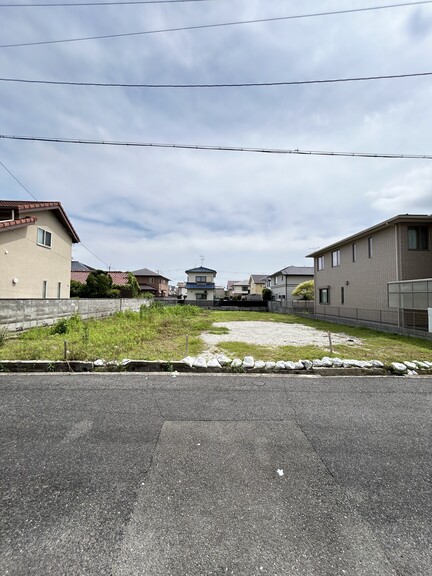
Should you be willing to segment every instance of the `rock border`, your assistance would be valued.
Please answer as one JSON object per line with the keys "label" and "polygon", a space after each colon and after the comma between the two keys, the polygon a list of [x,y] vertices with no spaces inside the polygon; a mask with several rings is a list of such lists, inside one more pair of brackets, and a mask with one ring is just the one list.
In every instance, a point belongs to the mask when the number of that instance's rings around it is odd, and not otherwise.
{"label": "rock border", "polygon": [[325,357],[318,359],[310,360],[267,362],[255,359],[251,356],[247,356],[242,359],[237,358],[231,359],[224,355],[220,354],[208,360],[201,356],[193,357],[189,356],[180,361],[153,361],[124,359],[120,362],[107,362],[103,359],[99,359],[93,362],[77,361],[48,361],[40,360],[18,361],[0,361],[0,373],[59,372],[72,372],[76,373],[93,372],[146,372],[185,373],[227,373],[296,374],[313,374],[325,376],[376,375],[418,376],[420,374],[432,374],[432,361],[416,361],[393,362],[386,366],[378,360],[364,361]]}

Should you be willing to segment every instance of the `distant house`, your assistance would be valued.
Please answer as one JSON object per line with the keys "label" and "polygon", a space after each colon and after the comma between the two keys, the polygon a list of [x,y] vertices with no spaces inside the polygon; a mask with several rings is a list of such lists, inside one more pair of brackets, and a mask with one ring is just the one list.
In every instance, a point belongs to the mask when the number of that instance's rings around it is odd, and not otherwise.
{"label": "distant house", "polygon": [[70,298],[70,284],[72,244],[81,242],[60,202],[0,201],[0,298]]}
{"label": "distant house", "polygon": [[87,272],[95,270],[95,269],[78,261],[74,260],[72,260],[71,265],[71,270],[72,272],[83,271],[87,271]]}
{"label": "distant house", "polygon": [[[308,256],[314,258],[315,276],[315,307],[317,314],[331,307],[338,307],[337,313],[343,316],[346,309],[361,309],[375,311],[387,311],[391,308],[402,310],[414,310],[423,311],[425,319],[427,307],[432,307],[432,215],[405,215],[396,216],[316,251]],[[401,323],[408,324],[410,314],[401,314]]]}
{"label": "distant house", "polygon": [[283,300],[286,302],[298,299],[292,295],[293,290],[301,283],[314,278],[314,268],[307,266],[289,266],[282,269],[269,276],[267,280],[267,287],[272,290],[272,300]]}
{"label": "distant house", "polygon": [[249,293],[249,285],[248,280],[229,280],[227,283],[227,295],[229,298],[242,299],[246,297]]}
{"label": "distant house", "polygon": [[262,290],[266,287],[267,275],[260,275],[254,274],[250,276],[248,284],[249,284],[249,296],[258,296],[262,297]]}
{"label": "distant house", "polygon": [[215,297],[215,279],[217,272],[214,270],[201,266],[199,267],[190,269],[185,271],[188,277],[186,282],[187,296],[187,301],[213,301]]}
{"label": "distant house", "polygon": [[[129,278],[127,272],[115,271],[110,271],[106,273],[112,278],[113,285],[120,289],[120,296],[126,298],[131,297],[131,291],[129,287]],[[71,280],[72,280],[85,284],[88,276],[92,270],[85,271],[83,270],[75,271],[71,270]]]}
{"label": "distant house", "polygon": [[165,277],[157,272],[145,268],[137,270],[133,271],[133,273],[136,277],[142,293],[150,293],[157,297],[169,297],[169,278]]}

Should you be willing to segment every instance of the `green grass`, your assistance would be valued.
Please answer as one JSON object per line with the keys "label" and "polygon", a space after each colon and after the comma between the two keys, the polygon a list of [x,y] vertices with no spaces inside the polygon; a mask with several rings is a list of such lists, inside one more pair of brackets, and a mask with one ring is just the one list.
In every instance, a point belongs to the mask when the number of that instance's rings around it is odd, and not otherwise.
{"label": "green grass", "polygon": [[[354,359],[378,359],[385,363],[407,360],[432,360],[432,341],[378,332],[364,328],[343,326],[307,318],[261,312],[238,312],[208,311],[192,306],[154,307],[142,307],[140,312],[126,311],[105,319],[83,321],[77,316],[59,322],[51,328],[36,328],[12,338],[5,338],[0,347],[0,360],[47,360],[52,361],[64,359],[64,342],[67,341],[68,360],[93,360],[100,358],[110,361],[126,359],[159,360],[171,361],[183,358],[186,354],[186,336],[188,340],[188,354],[194,356],[204,351],[205,345],[200,336],[204,331],[213,334],[225,334],[229,332],[227,328],[212,326],[217,322],[254,320],[278,323],[301,324],[333,333],[341,332],[362,341],[362,345],[333,345],[333,356]],[[259,346],[238,342],[220,342],[215,351],[223,352],[232,358],[250,355],[262,360],[291,360],[320,358],[325,355],[330,355],[328,348],[321,348],[317,346],[283,346],[279,347]]]}

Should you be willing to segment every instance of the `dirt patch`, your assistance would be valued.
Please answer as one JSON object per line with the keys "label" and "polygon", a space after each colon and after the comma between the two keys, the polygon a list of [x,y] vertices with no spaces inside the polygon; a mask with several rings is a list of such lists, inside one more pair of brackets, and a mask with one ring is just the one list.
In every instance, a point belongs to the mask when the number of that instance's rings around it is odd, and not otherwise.
{"label": "dirt patch", "polygon": [[[239,321],[235,322],[219,322],[214,324],[215,327],[224,327],[230,330],[228,334],[213,334],[205,333],[200,336],[209,348],[213,348],[222,342],[243,342],[256,345],[279,347],[280,346],[296,346],[315,345],[324,348],[328,348],[329,344],[328,333],[320,330],[299,324],[291,324],[255,321]],[[333,344],[355,345],[361,346],[363,341],[343,333],[336,333],[332,332],[331,336]]]}

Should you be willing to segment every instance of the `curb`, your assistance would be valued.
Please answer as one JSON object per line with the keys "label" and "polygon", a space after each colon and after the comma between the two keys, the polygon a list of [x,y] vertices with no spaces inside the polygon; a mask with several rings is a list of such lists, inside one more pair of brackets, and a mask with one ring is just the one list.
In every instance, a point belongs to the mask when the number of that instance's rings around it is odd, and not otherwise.
{"label": "curb", "polygon": [[[95,362],[79,361],[58,361],[31,360],[27,361],[0,361],[0,373],[117,373],[121,372],[140,373],[150,372],[173,373],[211,373],[244,374],[312,375],[327,376],[381,376],[390,375],[413,376],[419,374],[411,370],[399,371],[393,366],[371,367],[366,368],[353,366],[346,367],[333,367],[311,366],[303,369],[279,368],[232,367],[228,365],[219,367],[193,366],[183,361],[161,361],[127,360],[120,362],[104,362],[100,360]],[[428,367],[417,367],[418,372],[424,375],[432,375],[432,365]]]}

